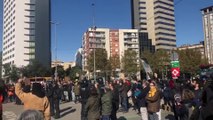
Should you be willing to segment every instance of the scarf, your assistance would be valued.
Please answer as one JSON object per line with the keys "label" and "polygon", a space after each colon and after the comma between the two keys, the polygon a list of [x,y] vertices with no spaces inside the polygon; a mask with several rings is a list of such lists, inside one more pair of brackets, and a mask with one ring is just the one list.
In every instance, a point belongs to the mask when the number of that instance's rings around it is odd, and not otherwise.
{"label": "scarf", "polygon": [[150,88],[150,90],[148,96],[149,97],[153,97],[156,93],[157,90],[156,87],[154,87]]}

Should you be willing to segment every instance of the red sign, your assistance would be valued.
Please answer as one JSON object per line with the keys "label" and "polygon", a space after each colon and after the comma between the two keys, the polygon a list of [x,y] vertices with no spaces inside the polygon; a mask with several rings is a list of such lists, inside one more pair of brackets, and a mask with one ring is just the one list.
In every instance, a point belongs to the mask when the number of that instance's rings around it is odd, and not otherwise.
{"label": "red sign", "polygon": [[171,68],[172,78],[175,78],[180,76],[180,68]]}

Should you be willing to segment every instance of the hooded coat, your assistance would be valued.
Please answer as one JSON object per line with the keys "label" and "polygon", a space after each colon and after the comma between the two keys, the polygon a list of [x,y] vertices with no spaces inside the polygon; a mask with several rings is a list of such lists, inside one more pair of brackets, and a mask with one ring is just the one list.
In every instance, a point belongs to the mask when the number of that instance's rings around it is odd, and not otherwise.
{"label": "hooded coat", "polygon": [[15,92],[16,94],[19,98],[24,104],[24,108],[25,110],[30,109],[32,109],[37,110],[42,112],[45,118],[45,120],[49,120],[51,119],[50,114],[50,104],[47,98],[41,91],[41,85],[38,84],[40,83],[33,84],[33,88],[32,92],[27,93],[23,92],[21,85],[21,83],[17,83],[15,86]]}
{"label": "hooded coat", "polygon": [[146,99],[148,104],[147,105],[147,111],[151,113],[154,113],[159,112],[160,108],[160,98],[161,100],[160,95],[160,91],[159,90],[155,88],[156,89],[152,92],[151,88],[150,91],[146,96]]}

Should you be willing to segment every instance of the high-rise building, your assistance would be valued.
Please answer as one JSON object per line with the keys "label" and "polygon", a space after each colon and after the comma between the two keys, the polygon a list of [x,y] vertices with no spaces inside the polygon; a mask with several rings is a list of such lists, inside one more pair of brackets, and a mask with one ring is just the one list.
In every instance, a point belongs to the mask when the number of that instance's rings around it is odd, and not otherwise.
{"label": "high-rise building", "polygon": [[207,7],[202,9],[201,10],[203,17],[203,23],[204,35],[204,39],[205,53],[208,60],[210,64],[213,64],[213,29],[212,31],[213,25],[213,6],[209,6],[211,7]]}
{"label": "high-rise building", "polygon": [[138,59],[139,57],[139,51],[138,30],[136,29],[117,29],[101,28],[97,28],[94,30],[93,30],[90,28],[84,33],[83,38],[83,45],[82,43],[83,52],[82,56],[83,70],[86,70],[88,54],[89,56],[90,52],[93,52],[93,49],[98,48],[102,48],[106,50],[108,56],[106,57],[112,57],[116,55],[118,55],[121,61],[122,56],[124,56],[124,54],[125,50],[130,49],[136,51]]}
{"label": "high-rise building", "polygon": [[[171,50],[175,48],[176,48],[176,35],[175,26],[174,5],[174,0],[131,0],[132,21],[132,28],[137,29],[139,30],[140,34],[140,48],[143,52],[144,47],[145,48],[151,51],[152,51],[153,47],[156,50],[160,49]],[[147,46],[143,44],[143,43],[147,43]],[[148,33],[148,37],[146,37],[147,35]]]}
{"label": "high-rise building", "polygon": [[46,67],[50,68],[51,64],[51,56],[50,27],[50,0],[3,0],[3,40],[2,47],[3,51],[2,60],[2,64],[6,64],[15,65],[18,67],[26,66],[31,62],[29,61],[35,60],[37,61]]}

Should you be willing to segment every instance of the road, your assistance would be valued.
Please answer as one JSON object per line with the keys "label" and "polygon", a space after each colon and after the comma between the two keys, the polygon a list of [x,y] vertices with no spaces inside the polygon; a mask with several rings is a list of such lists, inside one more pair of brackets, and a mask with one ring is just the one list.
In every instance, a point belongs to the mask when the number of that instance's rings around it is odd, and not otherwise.
{"label": "road", "polygon": [[[81,103],[76,104],[72,102],[66,102],[68,103],[64,103],[60,104],[61,114],[61,118],[56,120],[80,120]],[[3,120],[16,120],[16,119],[23,111],[23,105],[16,105],[13,103],[6,103],[4,104],[3,105]],[[140,114],[139,116],[137,113],[137,111],[133,111],[132,108],[130,108],[128,113],[118,112],[117,115],[119,119],[120,120],[141,120]],[[162,116],[162,120],[173,120],[173,117],[171,112],[166,111],[162,110],[161,114]],[[51,119],[54,120],[54,118]]]}

